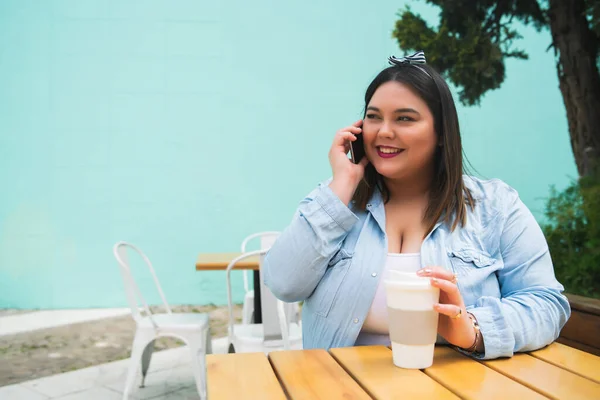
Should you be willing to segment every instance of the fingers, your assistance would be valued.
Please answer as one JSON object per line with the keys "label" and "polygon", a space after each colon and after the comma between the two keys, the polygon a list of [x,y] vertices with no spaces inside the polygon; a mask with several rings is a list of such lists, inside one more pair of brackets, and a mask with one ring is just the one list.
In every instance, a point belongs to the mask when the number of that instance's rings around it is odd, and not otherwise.
{"label": "fingers", "polygon": [[[341,153],[347,156],[350,151],[351,143],[357,140],[357,135],[362,133],[362,120],[358,120],[351,125],[344,128],[338,131],[335,136],[331,147],[329,153],[329,158],[333,157],[339,159]],[[364,168],[368,162],[368,158],[364,157],[358,165],[360,165]]]}
{"label": "fingers", "polygon": [[458,319],[464,317],[462,308],[459,306],[452,304],[437,304],[435,305],[434,306],[434,310],[441,314],[445,315],[452,319]]}
{"label": "fingers", "polygon": [[[464,302],[461,294],[459,289],[457,285],[447,280],[436,278],[431,278],[430,282],[433,287],[439,288],[441,292],[445,293],[445,300],[442,301],[446,304],[456,306],[462,309],[464,306]],[[440,292],[440,299],[442,299],[442,296]]]}
{"label": "fingers", "polygon": [[449,281],[455,284],[457,283],[457,276],[450,271],[438,266],[434,266],[432,267],[427,267],[417,271],[417,275],[424,277],[429,277],[441,279]]}
{"label": "fingers", "polygon": [[362,129],[359,123],[359,126],[356,126],[355,124],[343,128],[338,131],[338,133],[343,132],[350,132],[354,134],[358,134],[362,133]]}
{"label": "fingers", "polygon": [[362,120],[359,120],[351,125],[341,129],[335,134],[334,144],[338,146],[344,146],[346,141],[356,141],[356,135],[362,133],[361,124],[362,126]]}
{"label": "fingers", "polygon": [[346,141],[344,145],[344,150],[345,154],[348,154],[350,150],[350,143]]}
{"label": "fingers", "polygon": [[362,133],[362,129],[360,127],[350,126],[337,131],[339,132],[337,133],[348,132],[349,132],[355,135],[360,134]]}
{"label": "fingers", "polygon": [[349,143],[347,142],[352,142],[356,140],[356,136],[352,133],[348,131],[340,131],[335,135],[334,142],[334,146],[345,146]]}
{"label": "fingers", "polygon": [[432,278],[431,281],[431,285],[438,288],[443,291],[450,296],[455,297],[453,296],[458,296],[460,299],[460,293],[458,288],[457,285],[448,280],[436,278]]}

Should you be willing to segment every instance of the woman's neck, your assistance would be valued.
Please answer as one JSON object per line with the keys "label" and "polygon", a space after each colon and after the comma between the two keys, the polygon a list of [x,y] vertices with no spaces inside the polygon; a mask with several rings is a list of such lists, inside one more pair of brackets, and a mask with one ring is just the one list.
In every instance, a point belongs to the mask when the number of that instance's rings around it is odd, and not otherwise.
{"label": "woman's neck", "polygon": [[433,180],[433,174],[428,173],[408,178],[398,179],[383,179],[389,192],[390,197],[389,199],[391,203],[411,203],[417,201],[428,201],[429,195]]}

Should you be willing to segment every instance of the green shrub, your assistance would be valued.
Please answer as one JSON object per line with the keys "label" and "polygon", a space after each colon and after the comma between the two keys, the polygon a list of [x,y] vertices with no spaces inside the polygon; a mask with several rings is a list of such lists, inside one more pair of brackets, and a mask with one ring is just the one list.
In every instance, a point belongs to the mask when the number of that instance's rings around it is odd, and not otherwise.
{"label": "green shrub", "polygon": [[562,192],[558,192],[553,186],[546,206],[547,223],[542,227],[549,246],[557,278],[564,286],[567,293],[576,294],[588,297],[600,298],[600,179],[586,178],[572,184]]}

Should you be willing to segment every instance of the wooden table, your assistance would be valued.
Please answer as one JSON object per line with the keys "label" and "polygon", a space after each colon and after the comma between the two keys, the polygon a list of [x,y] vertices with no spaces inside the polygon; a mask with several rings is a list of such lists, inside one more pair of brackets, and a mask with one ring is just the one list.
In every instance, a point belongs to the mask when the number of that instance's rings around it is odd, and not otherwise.
{"label": "wooden table", "polygon": [[[199,255],[196,261],[196,270],[225,270],[231,261],[243,253],[234,252],[232,253],[203,253]],[[236,270],[248,270],[259,271],[259,256],[254,257],[250,257],[237,263],[234,268]]]}
{"label": "wooden table", "polygon": [[323,350],[279,351],[270,353],[268,357],[261,353],[207,355],[208,383],[209,399],[305,399],[309,400],[320,399],[498,399],[600,399],[600,357],[558,343],[554,343],[544,349],[527,354],[518,354],[508,359],[478,362],[448,347],[436,347],[433,367],[423,370],[408,370],[393,366],[391,349],[383,346],[368,346]]}
{"label": "wooden table", "polygon": [[[259,256],[253,257],[241,261],[234,266],[235,270],[247,269],[253,271],[254,303],[254,319],[255,323],[262,323],[261,290],[259,264]],[[243,253],[203,253],[199,255],[196,261],[196,271],[215,271],[220,270],[224,271],[232,260]]]}

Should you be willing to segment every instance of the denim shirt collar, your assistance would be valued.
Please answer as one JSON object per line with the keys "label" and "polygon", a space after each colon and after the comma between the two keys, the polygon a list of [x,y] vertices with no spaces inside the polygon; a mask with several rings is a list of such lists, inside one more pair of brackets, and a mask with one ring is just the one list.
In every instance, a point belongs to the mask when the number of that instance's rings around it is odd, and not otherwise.
{"label": "denim shirt collar", "polygon": [[383,199],[380,189],[376,187],[372,195],[370,200],[367,204],[367,212],[369,212],[377,223],[384,234],[386,233],[386,226],[385,211]]}

